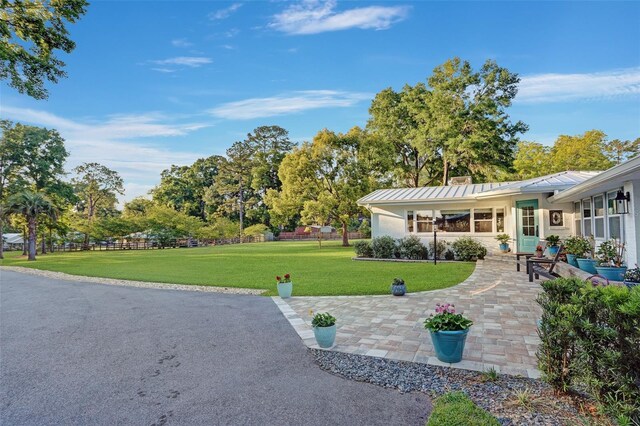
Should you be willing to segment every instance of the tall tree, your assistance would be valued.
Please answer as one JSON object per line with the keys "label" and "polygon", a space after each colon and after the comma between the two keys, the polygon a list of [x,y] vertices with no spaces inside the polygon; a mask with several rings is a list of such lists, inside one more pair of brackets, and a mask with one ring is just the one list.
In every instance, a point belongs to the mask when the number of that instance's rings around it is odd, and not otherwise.
{"label": "tall tree", "polygon": [[349,220],[363,211],[357,204],[357,200],[375,187],[375,176],[385,174],[375,172],[367,161],[375,147],[369,144],[376,139],[369,138],[357,127],[344,134],[339,134],[326,130],[319,132],[314,138],[312,143],[305,143],[300,147],[295,149],[284,158],[279,173],[282,184],[282,191],[269,190],[266,199],[267,204],[272,208],[275,220],[286,223],[290,217],[300,212],[304,224],[325,224],[337,221],[342,226],[343,246],[349,246],[348,228]]}
{"label": "tall tree", "polygon": [[0,0],[0,79],[6,80],[10,86],[36,99],[44,99],[48,97],[48,93],[44,86],[45,81],[56,83],[59,78],[65,77],[64,62],[56,58],[55,51],[60,50],[69,54],[75,47],[75,43],[69,38],[66,23],[74,23],[85,13],[88,3],[84,0]]}
{"label": "tall tree", "polygon": [[98,163],[84,163],[74,168],[74,172],[78,175],[72,181],[80,201],[78,205],[78,211],[84,211],[86,223],[85,242],[85,246],[88,245],[91,227],[94,219],[100,208],[105,209],[112,209],[117,201],[117,194],[124,195],[123,180],[116,171],[110,169],[105,166]]}
{"label": "tall tree", "polygon": [[527,179],[542,176],[551,172],[551,163],[550,148],[539,143],[523,141],[518,143],[514,160],[513,165],[516,172],[516,179]]}
{"label": "tall tree", "polygon": [[560,135],[551,150],[551,160],[553,171],[578,170],[605,170],[611,167],[614,163],[604,153],[607,137],[605,133],[599,130],[590,130],[581,135],[572,136],[566,135]]}
{"label": "tall tree", "polygon": [[58,212],[53,203],[42,193],[29,191],[24,191],[13,195],[8,199],[4,210],[10,213],[23,215],[27,223],[28,233],[28,261],[36,261],[36,241],[37,223],[39,215],[45,215],[53,219],[57,217]]}
{"label": "tall tree", "polygon": [[23,165],[26,160],[20,135],[20,128],[16,129],[16,126],[11,122],[7,120],[0,120],[0,130],[2,133],[0,136],[0,259],[4,258],[3,253],[3,242],[4,221],[6,214],[2,211],[2,207],[9,195],[16,192],[24,184],[21,180],[21,176],[20,172]]}
{"label": "tall tree", "polygon": [[640,154],[640,137],[632,141],[628,140],[623,141],[618,139],[615,139],[605,144],[604,150],[606,156],[617,164],[619,164]]}

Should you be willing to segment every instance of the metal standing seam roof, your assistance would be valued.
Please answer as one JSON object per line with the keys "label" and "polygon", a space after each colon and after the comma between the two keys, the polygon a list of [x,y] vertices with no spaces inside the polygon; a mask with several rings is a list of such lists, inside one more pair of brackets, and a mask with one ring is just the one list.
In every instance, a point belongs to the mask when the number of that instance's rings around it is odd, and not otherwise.
{"label": "metal standing seam roof", "polygon": [[556,190],[564,190],[582,182],[600,173],[600,172],[567,171],[521,181],[488,183],[461,185],[408,188],[384,189],[375,191],[358,200],[358,204],[362,205],[380,203],[394,203],[415,202],[435,200],[449,200],[474,199],[486,195],[519,192],[552,192]]}

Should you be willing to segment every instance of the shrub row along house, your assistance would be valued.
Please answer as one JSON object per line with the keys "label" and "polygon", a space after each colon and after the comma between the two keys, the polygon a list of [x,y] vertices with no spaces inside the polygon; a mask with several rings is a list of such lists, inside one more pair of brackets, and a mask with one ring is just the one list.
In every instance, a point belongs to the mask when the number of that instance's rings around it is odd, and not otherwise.
{"label": "shrub row along house", "polygon": [[426,244],[432,240],[435,225],[438,238],[450,241],[462,236],[470,236],[480,241],[492,252],[499,250],[495,236],[506,232],[512,239],[511,249],[523,252],[533,252],[540,241],[551,234],[566,237],[573,235],[594,236],[596,245],[613,237],[626,244],[626,264],[640,263],[638,248],[640,244],[640,156],[602,172],[567,171],[521,181],[477,184],[466,181],[448,186],[388,189],[377,190],[358,200],[358,204],[367,208],[371,213],[372,238],[387,235],[398,238],[416,234]]}

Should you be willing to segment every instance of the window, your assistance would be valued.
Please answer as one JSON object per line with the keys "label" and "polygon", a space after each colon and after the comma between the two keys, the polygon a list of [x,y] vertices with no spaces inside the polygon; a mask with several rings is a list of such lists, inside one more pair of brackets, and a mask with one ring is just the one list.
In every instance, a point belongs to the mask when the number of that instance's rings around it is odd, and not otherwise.
{"label": "window", "polygon": [[493,210],[490,208],[483,209],[474,209],[474,230],[476,233],[491,232],[493,231]]}
{"label": "window", "polygon": [[613,238],[617,239],[622,240],[622,221],[621,217],[618,213],[616,200],[617,191],[612,191],[607,193],[607,205],[608,227],[608,238]]}
{"label": "window", "polygon": [[591,218],[591,199],[586,199],[582,201],[583,209],[582,208],[583,216],[583,233],[586,238],[592,235]]}
{"label": "window", "polygon": [[525,206],[521,208],[522,228],[522,232],[523,236],[536,236],[535,215],[535,210],[533,206]]}
{"label": "window", "polygon": [[439,231],[446,232],[470,232],[470,223],[471,215],[470,210],[447,210],[435,211],[436,223]]}
{"label": "window", "polygon": [[605,238],[605,230],[604,211],[605,213],[604,204],[604,198],[601,194],[593,197],[593,207],[594,218],[595,238]]}
{"label": "window", "polygon": [[504,208],[498,208],[500,209],[496,209],[496,232],[504,232]]}
{"label": "window", "polygon": [[422,232],[433,232],[432,224],[433,218],[431,210],[425,210],[421,211],[416,211],[416,218],[417,232],[421,233]]}
{"label": "window", "polygon": [[407,214],[407,232],[412,233],[414,232],[414,212],[412,211],[408,211]]}
{"label": "window", "polygon": [[574,205],[574,215],[575,233],[577,236],[581,236],[582,234],[581,207],[581,203],[579,202],[575,202]]}

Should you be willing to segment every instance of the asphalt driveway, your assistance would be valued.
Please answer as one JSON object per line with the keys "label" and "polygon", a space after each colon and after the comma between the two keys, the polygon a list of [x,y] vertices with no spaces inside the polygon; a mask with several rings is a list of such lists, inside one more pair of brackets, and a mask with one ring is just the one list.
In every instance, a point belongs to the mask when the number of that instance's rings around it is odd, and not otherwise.
{"label": "asphalt driveway", "polygon": [[166,424],[205,425],[424,425],[429,407],[428,398],[422,394],[403,394],[368,384],[349,381],[319,370],[297,335],[272,301],[265,297],[133,288],[54,280],[0,269],[0,425],[62,424],[69,425],[161,425]]}

